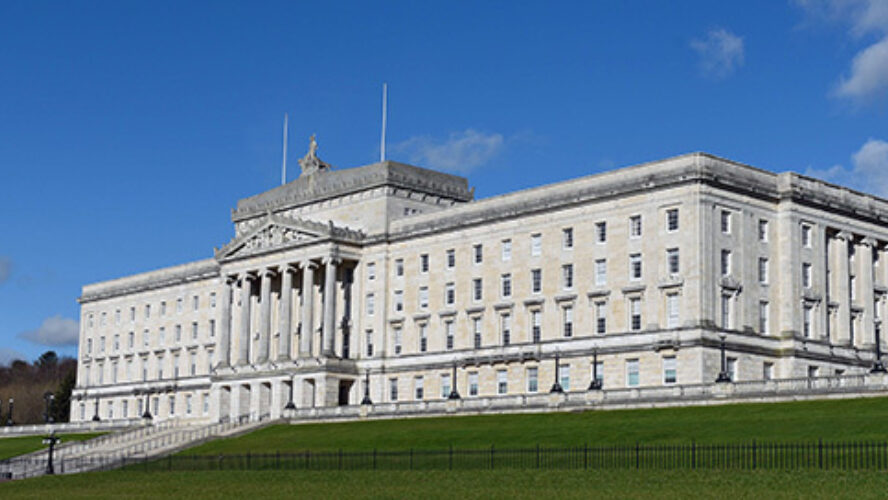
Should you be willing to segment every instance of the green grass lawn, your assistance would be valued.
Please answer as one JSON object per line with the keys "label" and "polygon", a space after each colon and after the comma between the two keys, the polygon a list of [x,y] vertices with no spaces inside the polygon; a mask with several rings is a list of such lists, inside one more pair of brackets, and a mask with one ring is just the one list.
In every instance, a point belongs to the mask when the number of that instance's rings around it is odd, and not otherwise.
{"label": "green grass lawn", "polygon": [[888,488],[888,474],[873,472],[809,471],[586,471],[445,471],[404,472],[389,471],[333,472],[290,472],[252,471],[147,473],[134,471],[109,472],[37,478],[0,484],[0,498],[260,498],[511,498],[708,498],[854,498],[858,499],[883,498]]}
{"label": "green grass lawn", "polygon": [[187,450],[183,454],[202,455],[312,451],[369,450],[441,449],[452,445],[457,448],[513,447],[598,445],[643,443],[647,444],[730,443],[757,441],[788,442],[825,440],[830,441],[883,441],[888,439],[888,428],[880,423],[888,419],[888,398],[871,398],[783,403],[743,404],[702,407],[533,414],[430,418],[299,425],[274,425],[237,438],[218,440]]}
{"label": "green grass lawn", "polygon": [[[41,443],[45,436],[31,436],[0,438],[0,460],[28,453],[42,449],[47,446]],[[105,433],[84,433],[82,434],[70,434],[58,435],[62,440],[62,445],[66,442],[87,440],[101,435]]]}

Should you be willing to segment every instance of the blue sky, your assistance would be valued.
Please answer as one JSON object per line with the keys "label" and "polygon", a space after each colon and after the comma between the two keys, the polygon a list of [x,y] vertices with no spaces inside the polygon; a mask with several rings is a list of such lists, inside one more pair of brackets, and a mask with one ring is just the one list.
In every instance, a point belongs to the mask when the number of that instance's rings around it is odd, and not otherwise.
{"label": "blue sky", "polygon": [[888,191],[888,2],[882,0],[721,2],[291,2],[4,2],[0,3],[0,279],[0,363],[16,355],[32,359],[49,347],[73,355],[79,307],[76,301],[84,284],[208,257],[232,237],[229,209],[241,198],[275,187],[280,179],[282,116],[290,113],[290,165],[305,152],[308,135],[317,132],[320,157],[340,168],[373,163],[379,156],[381,83],[389,82],[389,158],[467,175],[479,198],[697,150],[702,150],[776,171],[793,170],[885,195]]}

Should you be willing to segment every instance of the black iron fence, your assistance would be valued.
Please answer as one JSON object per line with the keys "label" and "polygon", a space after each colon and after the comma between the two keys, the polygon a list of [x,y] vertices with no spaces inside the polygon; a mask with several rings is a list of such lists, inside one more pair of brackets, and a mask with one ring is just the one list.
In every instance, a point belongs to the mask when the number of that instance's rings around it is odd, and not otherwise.
{"label": "black iron fence", "polygon": [[456,449],[382,451],[384,450],[281,453],[202,456],[178,455],[132,464],[132,469],[149,471],[238,470],[434,470],[529,469],[816,469],[888,469],[888,442],[840,442],[762,443],[754,442],[737,444],[713,444],[601,446],[509,448]]}

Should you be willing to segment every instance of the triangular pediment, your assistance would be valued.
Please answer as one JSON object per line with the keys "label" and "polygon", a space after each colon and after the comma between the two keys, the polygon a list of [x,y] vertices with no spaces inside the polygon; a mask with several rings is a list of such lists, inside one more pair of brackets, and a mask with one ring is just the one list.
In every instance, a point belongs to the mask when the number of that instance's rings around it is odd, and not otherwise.
{"label": "triangular pediment", "polygon": [[285,217],[269,213],[256,224],[253,228],[237,237],[216,252],[216,260],[226,260],[264,253],[278,249],[294,246],[299,246],[333,238],[357,241],[364,238],[361,232],[334,226],[332,222],[324,223],[302,219]]}

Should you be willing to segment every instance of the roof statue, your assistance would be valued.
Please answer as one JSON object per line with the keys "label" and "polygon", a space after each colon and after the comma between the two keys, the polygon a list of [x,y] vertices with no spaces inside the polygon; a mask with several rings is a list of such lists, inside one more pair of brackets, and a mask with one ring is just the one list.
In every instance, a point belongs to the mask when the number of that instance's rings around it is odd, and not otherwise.
{"label": "roof statue", "polygon": [[307,176],[319,171],[330,169],[330,165],[318,158],[317,154],[318,144],[316,140],[316,136],[313,133],[310,138],[309,149],[306,155],[302,158],[298,160],[302,170],[302,176]]}

